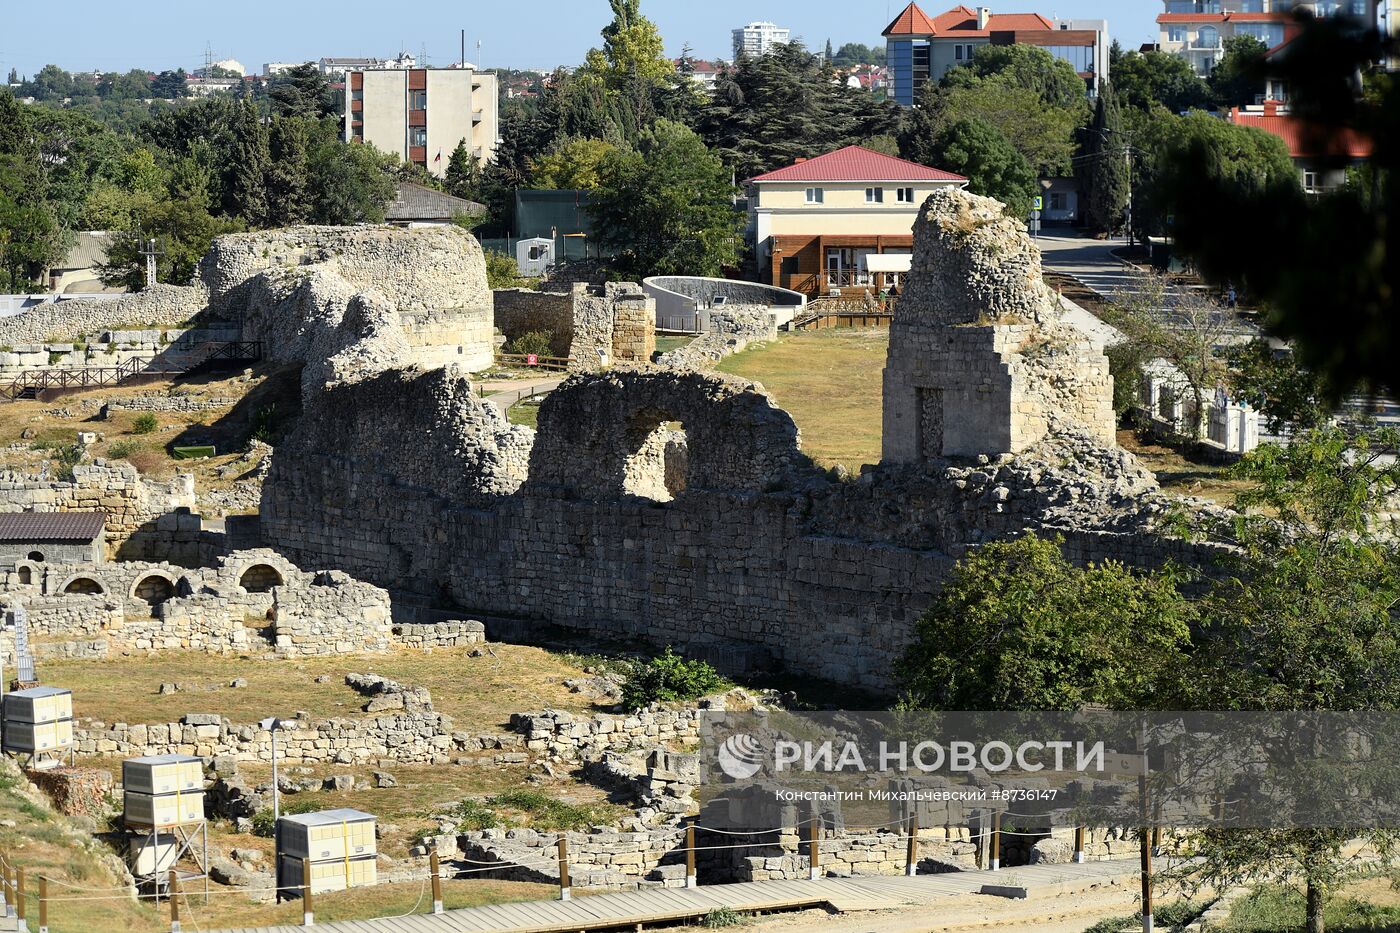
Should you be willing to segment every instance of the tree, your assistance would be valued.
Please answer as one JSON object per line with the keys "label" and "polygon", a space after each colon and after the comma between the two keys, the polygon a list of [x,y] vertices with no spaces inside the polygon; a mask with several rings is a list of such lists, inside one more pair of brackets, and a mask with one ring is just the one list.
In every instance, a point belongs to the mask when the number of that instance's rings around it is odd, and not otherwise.
{"label": "tree", "polygon": [[825,43],[823,59],[827,63],[833,63],[834,56],[832,43],[829,37]]}
{"label": "tree", "polygon": [[188,97],[190,93],[186,81],[186,74],[183,67],[174,71],[166,70],[159,73],[151,80],[150,89],[151,95],[158,98],[173,99]]}
{"label": "tree", "polygon": [[[242,230],[244,226],[240,220],[212,217],[207,208],[209,201],[208,193],[187,187],[175,187],[166,198],[139,207],[134,211],[131,226],[117,233],[108,247],[106,260],[101,267],[103,281],[110,285],[121,285],[135,292],[145,287],[145,258],[141,255],[148,239],[156,239],[159,252],[157,259],[157,282],[185,285],[192,281],[201,259],[217,236]],[[188,184],[195,176],[186,171],[175,175]]]}
{"label": "tree", "polygon": [[1078,119],[1083,119],[1087,114],[1085,82],[1068,62],[1057,58],[1038,46],[1017,43],[1008,45],[983,44],[977,47],[972,58],[964,64],[949,70],[942,83],[949,88],[973,87],[986,82],[1024,89],[1033,92],[1045,106],[1068,111]]}
{"label": "tree", "polygon": [[737,261],[742,220],[732,204],[736,191],[730,181],[730,172],[694,132],[680,124],[660,119],[653,128],[643,133],[637,150],[616,150],[600,166],[600,184],[589,209],[604,243],[620,250],[618,265],[629,273],[641,276],[672,274],[715,276]]}
{"label": "tree", "polygon": [[1264,414],[1270,434],[1278,434],[1285,430],[1310,430],[1326,424],[1331,414],[1331,406],[1326,403],[1331,394],[1323,378],[1300,364],[1292,349],[1276,350],[1267,340],[1259,339],[1229,350],[1230,380],[1233,394]]}
{"label": "tree", "polygon": [[1264,59],[1268,49],[1265,43],[1256,37],[1241,34],[1225,38],[1223,45],[1223,54],[1210,73],[1207,83],[1215,105],[1222,110],[1252,104],[1265,92]]}
{"label": "tree", "polygon": [[66,71],[53,64],[46,64],[29,80],[22,83],[18,93],[19,97],[32,97],[41,102],[52,101],[61,101],[74,95],[75,88],[72,76]]}
{"label": "tree", "polygon": [[12,86],[20,83],[20,76],[16,68],[12,67],[9,71],[8,76],[8,84]]}
{"label": "tree", "polygon": [[1125,335],[1126,339],[1140,354],[1162,359],[1175,366],[1181,381],[1181,390],[1190,395],[1186,419],[1186,434],[1197,440],[1204,434],[1207,405],[1217,388],[1224,385],[1228,372],[1223,348],[1237,330],[1234,313],[1218,307],[1195,290],[1174,287],[1165,275],[1147,272],[1133,274],[1131,285],[1114,296],[1114,305],[1104,313],[1104,319]]}
{"label": "tree", "polygon": [[316,65],[309,62],[295,66],[273,80],[268,93],[273,112],[280,115],[312,119],[333,115],[329,82]]}
{"label": "tree", "polygon": [[317,129],[318,137],[311,146],[308,163],[310,188],[312,195],[312,221],[321,224],[347,225],[359,223],[383,223],[386,209],[396,192],[395,170],[397,159],[378,150],[371,144],[346,144],[341,142],[335,128],[323,124]]}
{"label": "tree", "polygon": [[1026,160],[996,128],[976,118],[964,118],[917,135],[903,135],[900,147],[906,157],[923,164],[964,175],[969,179],[969,191],[1000,200],[1012,215],[1019,218],[1027,217],[1039,188],[1036,173]]}
{"label": "tree", "polygon": [[[1396,217],[1400,216],[1400,187],[1393,182],[1399,153],[1388,141],[1400,138],[1400,87],[1390,78],[1375,78],[1359,94],[1354,75],[1372,70],[1378,55],[1400,53],[1396,43],[1338,17],[1308,23],[1284,54],[1268,62],[1273,75],[1289,84],[1291,116],[1309,147],[1332,155],[1319,158],[1319,168],[1338,169],[1350,162],[1344,140],[1373,147],[1366,184],[1349,186],[1318,199],[1301,191],[1295,171],[1243,185],[1216,167],[1218,154],[1203,144],[1181,153],[1167,201],[1176,245],[1211,281],[1240,283],[1268,306],[1267,331],[1294,344],[1301,364],[1325,377],[1333,401],[1355,391],[1400,392],[1395,360],[1400,357],[1400,263],[1396,257]],[[1260,235],[1269,231],[1289,231],[1285,237]]]}
{"label": "tree", "polygon": [[1113,92],[1122,106],[1146,112],[1156,105],[1164,106],[1173,113],[1179,114],[1191,109],[1205,107],[1210,101],[1210,90],[1186,58],[1157,51],[1142,53],[1130,51],[1114,59],[1111,66]]}
{"label": "tree", "polygon": [[1131,183],[1124,149],[1128,144],[1115,96],[1107,86],[1096,101],[1094,121],[1085,132],[1085,143],[1080,159],[1081,190],[1087,193],[1087,206],[1084,219],[1089,228],[1097,232],[1112,233],[1122,227]]}
{"label": "tree", "polygon": [[301,118],[284,116],[273,119],[269,132],[269,149],[271,158],[266,180],[269,225],[275,226],[289,226],[305,222],[311,211],[311,200],[308,190],[308,173],[307,132],[305,123]]}
{"label": "tree", "polygon": [[608,0],[614,17],[602,31],[603,49],[589,50],[586,69],[589,74],[602,80],[610,87],[620,87],[626,77],[635,77],[647,82],[658,82],[674,75],[674,65],[664,54],[664,43],[654,23],[640,13],[640,0]]}
{"label": "tree", "polygon": [[232,162],[225,194],[225,207],[230,215],[242,217],[249,226],[256,229],[266,227],[271,217],[268,200],[267,175],[270,163],[268,133],[254,104],[245,96],[238,106],[233,125],[233,139]]}
{"label": "tree", "polygon": [[961,559],[916,628],[914,641],[896,669],[906,707],[941,710],[1078,710],[1095,703],[1118,709],[1152,708],[1162,681],[1173,673],[1188,643],[1192,610],[1170,572],[1136,573],[1113,561],[1077,568],[1064,558],[1059,542],[1029,536],[983,545]]}
{"label": "tree", "polygon": [[899,125],[900,108],[891,101],[878,102],[868,93],[833,80],[832,70],[796,42],[779,46],[767,55],[742,58],[717,81],[714,95],[700,107],[695,126],[708,145],[744,179],[791,163],[799,157],[810,158],[870,137],[888,135]]}
{"label": "tree", "polygon": [[0,92],[0,269],[9,288],[20,288],[37,279],[47,265],[62,255],[62,232],[53,211],[44,196],[45,180],[40,165],[40,149],[26,113],[6,89]]}
{"label": "tree", "polygon": [[133,69],[125,74],[107,73],[99,81],[96,89],[99,97],[115,100],[137,100],[153,96],[151,85],[152,74],[143,70]]}
{"label": "tree", "polygon": [[885,61],[885,50],[883,46],[872,47],[859,43],[846,43],[839,47],[831,60],[839,67],[848,67],[856,65],[883,65]]}
{"label": "tree", "polygon": [[532,162],[532,182],[535,187],[543,189],[575,189],[590,190],[599,187],[601,166],[617,147],[605,140],[593,139],[572,139],[555,146],[551,151]]}
{"label": "tree", "polygon": [[[1183,690],[1193,708],[1231,710],[1395,710],[1400,707],[1400,623],[1394,608],[1400,601],[1400,560],[1393,518],[1378,504],[1390,501],[1400,487],[1400,434],[1387,430],[1353,436],[1336,427],[1296,435],[1288,446],[1264,445],[1248,455],[1233,471],[1253,484],[1236,502],[1242,513],[1216,532],[1232,545],[1231,573],[1211,587],[1203,606],[1200,644],[1182,673]],[[1182,849],[1197,859],[1191,869],[1203,884],[1221,888],[1262,875],[1306,885],[1307,930],[1321,933],[1326,899],[1342,880],[1362,869],[1394,867],[1396,830],[1359,827],[1354,829],[1212,829],[1187,836]],[[1379,855],[1379,866],[1348,844],[1359,837]]]}
{"label": "tree", "polygon": [[450,155],[444,179],[447,192],[455,197],[476,201],[482,198],[483,172],[480,160],[468,148],[466,140],[461,139]]}

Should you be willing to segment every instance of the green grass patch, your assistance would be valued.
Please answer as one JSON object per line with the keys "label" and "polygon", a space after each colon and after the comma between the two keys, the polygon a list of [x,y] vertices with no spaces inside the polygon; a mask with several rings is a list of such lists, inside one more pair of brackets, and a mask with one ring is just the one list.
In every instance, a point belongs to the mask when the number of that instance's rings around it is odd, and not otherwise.
{"label": "green grass patch", "polygon": [[481,800],[472,799],[461,802],[450,812],[449,818],[455,821],[459,832],[494,828],[528,828],[543,831],[584,831],[595,825],[608,824],[614,821],[614,814],[605,806],[569,803],[552,794],[529,788],[514,788]]}
{"label": "green grass patch", "polygon": [[[1236,902],[1232,908],[1226,929],[1251,933],[1292,933],[1305,929],[1305,899],[1302,891],[1278,886],[1265,886]],[[1331,900],[1324,909],[1325,928],[1332,933],[1400,933],[1400,904],[1379,904],[1353,896],[1340,896]]]}
{"label": "green grass patch", "polygon": [[159,421],[157,417],[154,413],[147,412],[140,415],[133,420],[132,425],[131,432],[140,435],[153,433],[159,428]]}
{"label": "green grass patch", "polygon": [[507,419],[511,424],[537,428],[541,400],[537,398],[521,400],[507,409]]}

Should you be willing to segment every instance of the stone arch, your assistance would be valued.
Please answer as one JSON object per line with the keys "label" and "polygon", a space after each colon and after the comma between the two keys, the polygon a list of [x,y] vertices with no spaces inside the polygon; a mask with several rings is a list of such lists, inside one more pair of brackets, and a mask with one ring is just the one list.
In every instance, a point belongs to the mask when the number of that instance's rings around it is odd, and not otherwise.
{"label": "stone arch", "polygon": [[60,592],[65,595],[99,595],[106,592],[106,588],[99,580],[92,576],[83,574],[76,574],[68,579],[61,588]]}
{"label": "stone arch", "polygon": [[143,600],[148,603],[153,609],[176,595],[176,583],[166,574],[159,572],[150,572],[139,576],[133,585],[130,594],[131,598]]}
{"label": "stone arch", "polygon": [[657,429],[682,424],[685,435],[685,456],[673,455],[670,480],[648,483],[653,491],[663,485],[667,491],[704,489],[743,493],[774,491],[788,486],[811,466],[800,451],[799,431],[793,421],[757,384],[721,374],[660,370],[616,369],[605,373],[573,376],[552,393],[541,406],[536,440],[531,453],[529,483],[563,488],[575,495],[599,499],[646,493],[638,486],[639,458],[657,457]]}
{"label": "stone arch", "polygon": [[250,593],[269,593],[274,587],[283,585],[284,579],[283,573],[269,563],[253,563],[241,572],[239,579],[239,585],[246,591]]}

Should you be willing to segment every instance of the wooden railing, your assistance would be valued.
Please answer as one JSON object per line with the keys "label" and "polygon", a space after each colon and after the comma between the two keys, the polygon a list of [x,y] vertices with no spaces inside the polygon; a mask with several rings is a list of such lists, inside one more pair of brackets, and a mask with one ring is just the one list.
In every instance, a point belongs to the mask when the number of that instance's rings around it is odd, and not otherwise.
{"label": "wooden railing", "polygon": [[503,364],[554,371],[567,371],[574,361],[573,357],[558,357],[533,354],[510,354],[497,352],[496,361]]}
{"label": "wooden railing", "polygon": [[115,366],[107,367],[49,368],[22,371],[6,384],[0,386],[0,399],[36,398],[47,391],[63,393],[117,385],[136,377],[154,377],[179,375],[211,362],[225,361],[248,362],[261,358],[262,344],[255,341],[233,341],[215,344],[210,352],[194,362],[170,369],[155,368],[150,365],[155,361],[133,358]]}

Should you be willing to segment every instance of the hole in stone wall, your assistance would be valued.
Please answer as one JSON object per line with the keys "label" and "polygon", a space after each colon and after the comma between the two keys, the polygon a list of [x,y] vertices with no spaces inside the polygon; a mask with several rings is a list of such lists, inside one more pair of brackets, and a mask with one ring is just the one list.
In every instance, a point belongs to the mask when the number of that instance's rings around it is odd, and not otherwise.
{"label": "hole in stone wall", "polygon": [[30,552],[27,556],[28,560],[33,562],[40,563],[44,562],[45,558],[44,553],[36,551],[34,552]]}
{"label": "hole in stone wall", "polygon": [[133,591],[133,596],[146,602],[151,605],[152,609],[171,598],[175,595],[175,584],[166,577],[156,574],[151,574],[141,579],[136,585]]}
{"label": "hole in stone wall", "polygon": [[32,570],[27,566],[22,566],[18,568],[18,583],[22,585],[27,585],[33,582]]}
{"label": "hole in stone wall", "polygon": [[637,414],[629,421],[625,434],[627,453],[624,468],[624,489],[626,493],[662,502],[670,501],[686,487],[688,451],[684,426],[667,412],[648,410]]}
{"label": "hole in stone wall", "polygon": [[240,584],[248,593],[267,593],[277,586],[281,586],[284,581],[280,572],[274,567],[264,564],[255,564],[244,571],[240,578]]}
{"label": "hole in stone wall", "polygon": [[74,595],[94,595],[101,594],[106,591],[99,582],[91,578],[83,577],[78,577],[69,582],[64,588],[63,593]]}

